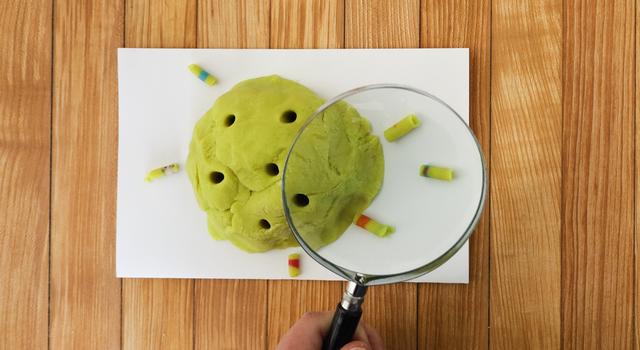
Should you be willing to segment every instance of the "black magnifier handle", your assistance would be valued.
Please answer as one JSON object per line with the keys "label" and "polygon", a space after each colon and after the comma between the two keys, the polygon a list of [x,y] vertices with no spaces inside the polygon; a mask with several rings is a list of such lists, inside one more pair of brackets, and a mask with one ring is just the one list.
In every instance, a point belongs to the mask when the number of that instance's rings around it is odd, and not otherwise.
{"label": "black magnifier handle", "polygon": [[330,328],[323,342],[323,350],[338,350],[352,340],[362,314],[362,309],[361,307],[367,287],[353,282],[349,282],[341,302],[337,306]]}

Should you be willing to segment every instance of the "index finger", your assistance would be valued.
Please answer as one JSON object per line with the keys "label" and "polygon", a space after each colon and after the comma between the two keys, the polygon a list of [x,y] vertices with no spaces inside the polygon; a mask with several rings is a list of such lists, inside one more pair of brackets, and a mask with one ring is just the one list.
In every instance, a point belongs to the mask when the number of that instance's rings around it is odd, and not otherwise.
{"label": "index finger", "polygon": [[331,312],[307,312],[294,324],[284,336],[277,348],[278,350],[301,349],[306,349],[313,350],[320,349],[322,346],[323,339],[326,334],[331,322],[332,314]]}

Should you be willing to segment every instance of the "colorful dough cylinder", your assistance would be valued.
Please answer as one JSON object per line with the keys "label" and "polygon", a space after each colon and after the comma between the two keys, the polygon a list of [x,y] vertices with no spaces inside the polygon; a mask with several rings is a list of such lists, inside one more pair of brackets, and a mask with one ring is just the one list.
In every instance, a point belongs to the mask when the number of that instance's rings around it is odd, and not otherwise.
{"label": "colorful dough cylinder", "polygon": [[395,232],[395,228],[391,226],[382,224],[378,222],[363,214],[357,216],[355,221],[354,221],[356,225],[380,237],[385,237],[394,232]]}
{"label": "colorful dough cylinder", "polygon": [[216,84],[217,80],[214,76],[210,74],[198,65],[194,64],[190,64],[188,67],[191,72],[199,79],[208,85],[212,86]]}
{"label": "colorful dough cylinder", "polygon": [[288,268],[289,276],[292,277],[297,277],[300,273],[300,254],[298,253],[293,253],[288,255]]}
{"label": "colorful dough cylinder", "polygon": [[393,142],[400,138],[404,136],[411,131],[421,125],[421,120],[414,114],[410,114],[390,127],[384,131],[384,135],[385,139],[389,142]]}
{"label": "colorful dough cylinder", "polygon": [[454,172],[451,168],[441,167],[430,165],[420,165],[420,175],[422,176],[440,180],[451,181],[454,176]]}
{"label": "colorful dough cylinder", "polygon": [[180,169],[179,164],[175,163],[169,165],[151,170],[147,175],[145,178],[145,182],[150,182],[156,179],[172,174],[179,172]]}

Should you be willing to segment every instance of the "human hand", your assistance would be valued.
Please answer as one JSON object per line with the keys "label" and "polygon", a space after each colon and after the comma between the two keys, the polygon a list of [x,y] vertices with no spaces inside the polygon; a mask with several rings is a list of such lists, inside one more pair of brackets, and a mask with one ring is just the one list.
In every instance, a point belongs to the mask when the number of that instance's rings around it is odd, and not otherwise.
{"label": "human hand", "polygon": [[[321,350],[323,339],[328,331],[333,317],[333,312],[312,312],[310,313],[305,313],[289,330],[283,337],[278,345],[277,350]],[[383,350],[384,346],[381,338],[375,329],[361,322],[355,332],[353,341],[345,345],[341,350]]]}

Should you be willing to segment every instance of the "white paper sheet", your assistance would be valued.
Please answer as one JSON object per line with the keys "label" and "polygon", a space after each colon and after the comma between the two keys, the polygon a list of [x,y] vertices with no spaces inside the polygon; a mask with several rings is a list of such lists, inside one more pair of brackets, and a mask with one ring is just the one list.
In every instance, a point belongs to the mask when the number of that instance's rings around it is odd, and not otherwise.
{"label": "white paper sheet", "polygon": [[[152,168],[176,162],[184,166],[194,125],[219,96],[241,80],[265,75],[278,74],[306,85],[323,97],[328,98],[358,86],[375,83],[397,83],[410,85],[434,94],[448,103],[468,122],[469,114],[469,73],[467,49],[375,49],[323,50],[247,50],[225,49],[118,49],[119,114],[119,145],[117,211],[116,267],[117,277],[160,278],[285,279],[289,279],[286,262],[289,252],[301,252],[302,273],[297,279],[322,280],[340,279],[305,255],[299,247],[258,254],[245,253],[227,242],[212,240],[207,232],[205,214],[198,207],[185,171],[149,184],[143,181],[145,174]],[[468,243],[451,259],[437,270],[419,278],[414,282],[468,283]],[[210,87],[197,80],[186,68],[190,63],[197,63],[218,77],[218,85]]]}

